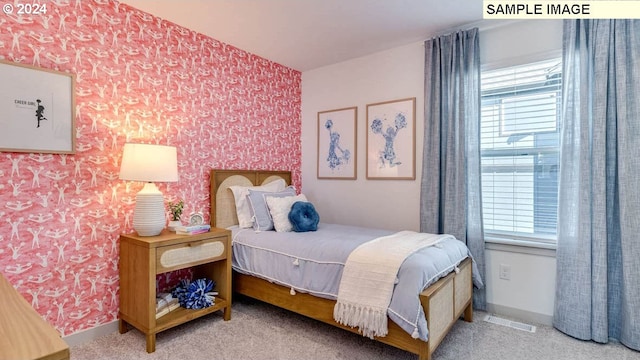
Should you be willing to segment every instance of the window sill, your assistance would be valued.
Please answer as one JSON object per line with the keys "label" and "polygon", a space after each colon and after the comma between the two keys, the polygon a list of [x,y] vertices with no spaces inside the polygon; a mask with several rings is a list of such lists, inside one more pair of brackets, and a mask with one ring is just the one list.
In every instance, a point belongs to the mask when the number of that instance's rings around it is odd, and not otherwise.
{"label": "window sill", "polygon": [[520,253],[541,256],[555,257],[556,253],[556,244],[513,239],[501,238],[486,236],[485,239],[485,249],[490,250],[509,252]]}

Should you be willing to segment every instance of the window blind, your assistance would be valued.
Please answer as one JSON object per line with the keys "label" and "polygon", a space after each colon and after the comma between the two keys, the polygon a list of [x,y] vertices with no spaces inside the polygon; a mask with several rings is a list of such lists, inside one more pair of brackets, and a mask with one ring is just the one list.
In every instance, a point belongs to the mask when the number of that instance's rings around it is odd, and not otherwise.
{"label": "window blind", "polygon": [[492,236],[548,242],[555,242],[557,223],[557,188],[559,157],[559,130],[561,95],[561,59],[557,58],[545,61],[481,72],[481,155],[482,177],[483,215],[485,231]]}

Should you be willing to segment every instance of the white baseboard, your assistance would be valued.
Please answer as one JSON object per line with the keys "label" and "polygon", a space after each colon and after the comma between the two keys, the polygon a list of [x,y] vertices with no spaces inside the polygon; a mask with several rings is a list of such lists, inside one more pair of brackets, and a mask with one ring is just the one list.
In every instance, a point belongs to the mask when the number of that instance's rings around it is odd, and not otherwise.
{"label": "white baseboard", "polygon": [[90,329],[85,330],[63,337],[63,339],[70,347],[73,346],[80,345],[111,333],[118,331],[118,320],[114,320],[114,321],[104,324],[98,326]]}
{"label": "white baseboard", "polygon": [[539,313],[532,312],[524,310],[495,304],[487,303],[487,312],[493,314],[505,316],[516,319],[526,322],[530,322],[539,324],[543,325],[552,326],[553,316]]}

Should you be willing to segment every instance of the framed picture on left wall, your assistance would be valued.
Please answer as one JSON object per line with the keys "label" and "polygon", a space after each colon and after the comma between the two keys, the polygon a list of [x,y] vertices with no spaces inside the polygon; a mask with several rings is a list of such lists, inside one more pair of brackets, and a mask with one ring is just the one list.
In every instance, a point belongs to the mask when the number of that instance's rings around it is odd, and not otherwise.
{"label": "framed picture on left wall", "polygon": [[75,78],[73,74],[3,61],[0,62],[0,119],[0,151],[43,153],[62,153],[71,154],[75,153],[75,107],[74,86]]}
{"label": "framed picture on left wall", "polygon": [[317,179],[340,179],[355,180],[357,177],[357,135],[356,131],[357,121],[357,107],[350,107],[338,109],[318,112],[318,138]]}

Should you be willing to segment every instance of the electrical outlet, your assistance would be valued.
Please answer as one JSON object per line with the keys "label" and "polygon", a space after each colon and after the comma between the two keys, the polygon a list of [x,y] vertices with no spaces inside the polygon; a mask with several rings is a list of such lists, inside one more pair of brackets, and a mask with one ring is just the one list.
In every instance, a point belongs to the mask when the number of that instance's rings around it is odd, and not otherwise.
{"label": "electrical outlet", "polygon": [[500,264],[499,271],[499,277],[500,279],[509,280],[511,279],[511,266],[509,265],[504,264]]}

